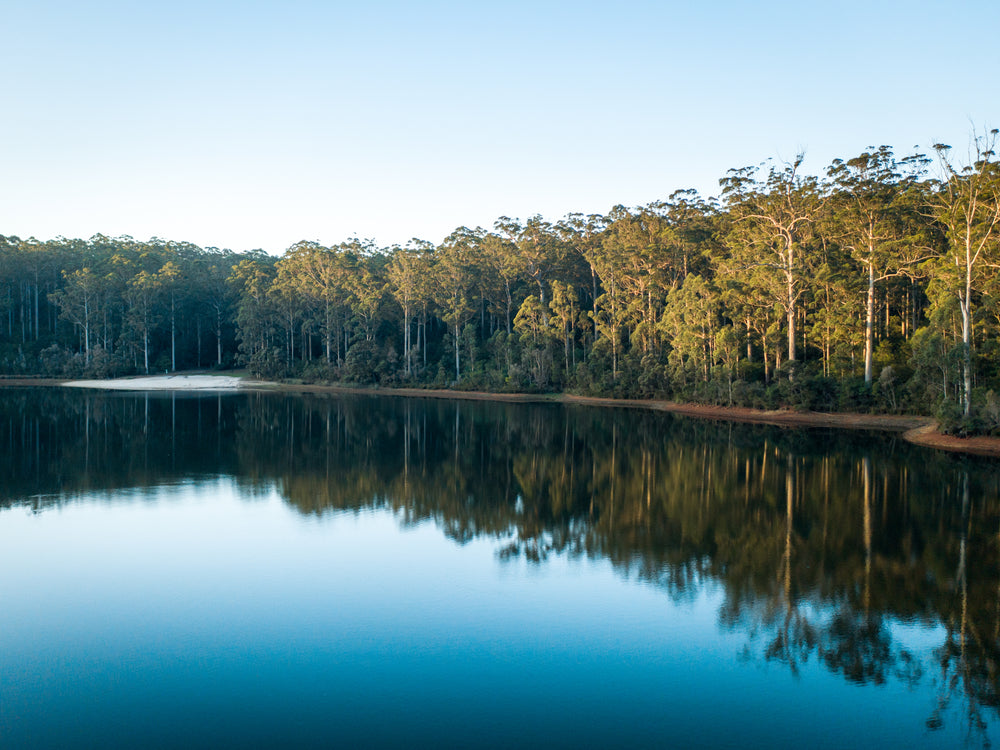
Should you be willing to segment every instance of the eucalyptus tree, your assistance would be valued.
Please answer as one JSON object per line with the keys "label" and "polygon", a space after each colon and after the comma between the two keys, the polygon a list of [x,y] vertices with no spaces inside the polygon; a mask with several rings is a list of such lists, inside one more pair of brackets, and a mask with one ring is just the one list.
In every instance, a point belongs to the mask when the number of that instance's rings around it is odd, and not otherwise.
{"label": "eucalyptus tree", "polygon": [[[858,321],[859,315],[857,299],[862,296],[859,270],[849,251],[840,244],[832,241],[822,241],[816,249],[816,255],[812,268],[812,301],[811,326],[807,326],[811,338],[820,349],[823,377],[830,377],[836,369],[839,376],[851,375],[856,350],[863,347],[863,335],[859,333]],[[828,225],[821,230],[835,234],[840,229]],[[835,217],[827,215],[833,221]]]}
{"label": "eucalyptus tree", "polygon": [[481,260],[485,271],[495,283],[491,285],[496,297],[490,300],[498,314],[503,316],[503,328],[509,336],[512,331],[513,318],[516,305],[515,293],[521,274],[517,245],[510,239],[495,232],[489,232],[483,235],[481,243]]}
{"label": "eucalyptus tree", "polygon": [[228,321],[232,303],[233,288],[227,281],[238,258],[231,251],[208,248],[201,260],[201,281],[200,288],[203,295],[203,301],[211,311],[214,325],[216,344],[216,365],[221,367],[223,363],[223,323]]}
{"label": "eucalyptus tree", "polygon": [[554,279],[551,285],[552,297],[549,306],[552,313],[550,324],[564,344],[564,370],[567,381],[571,373],[571,367],[575,368],[575,353],[576,349],[574,341],[579,313],[579,303],[576,290],[571,284]]}
{"label": "eucalyptus tree", "polygon": [[538,296],[530,293],[523,301],[514,320],[514,330],[518,334],[521,347],[521,363],[525,366],[533,385],[538,388],[549,387],[553,367],[551,345],[554,331],[551,326],[548,306],[543,306]]}
{"label": "eucalyptus tree", "polygon": [[[4,238],[0,244],[0,302],[7,315],[7,332],[12,342],[17,338],[22,344],[40,340],[43,334],[42,319],[50,312],[48,294],[58,286],[59,274],[52,264],[53,254],[49,243],[41,242],[33,237],[25,240],[16,237]],[[51,328],[45,333],[52,333]]]}
{"label": "eucalyptus tree", "polygon": [[105,291],[115,309],[114,317],[118,325],[118,352],[122,361],[128,361],[131,354],[131,369],[140,370],[138,362],[139,352],[144,350],[141,341],[142,326],[137,324],[137,313],[135,307],[139,300],[137,296],[138,292],[133,282],[140,273],[155,274],[155,265],[149,262],[149,253],[134,243],[123,243],[116,248],[107,265],[102,280]]}
{"label": "eucalyptus tree", "polygon": [[800,153],[794,161],[779,168],[771,165],[765,179],[759,178],[759,168],[751,167],[729,170],[728,176],[720,180],[724,202],[730,215],[731,229],[725,239],[730,255],[732,273],[759,271],[777,272],[779,283],[758,274],[755,278],[767,294],[773,295],[775,302],[784,308],[786,323],[788,360],[797,360],[796,331],[800,300],[803,294],[804,254],[808,228],[816,219],[823,204],[819,183],[814,177],[801,175],[799,170],[804,157]]}
{"label": "eucalyptus tree", "polygon": [[64,288],[51,293],[48,298],[60,309],[60,317],[70,322],[80,331],[82,338],[85,364],[89,366],[91,353],[91,335],[100,302],[101,279],[88,266],[71,272],[64,271]]}
{"label": "eucalyptus tree", "polygon": [[666,225],[661,231],[661,240],[667,252],[668,264],[665,275],[669,288],[675,288],[690,272],[704,274],[708,271],[708,257],[717,251],[715,236],[718,228],[719,211],[714,199],[705,199],[692,189],[681,189],[673,192],[665,202],[653,203],[650,207],[660,211],[666,220]]}
{"label": "eucalyptus tree", "polygon": [[387,290],[386,269],[386,256],[382,254],[371,240],[359,240],[355,238],[340,245],[345,266],[343,282],[350,308],[355,320],[359,325],[365,341],[369,343],[373,341],[377,325],[384,311],[384,301]]}
{"label": "eucalyptus tree", "polygon": [[628,310],[628,300],[624,290],[625,265],[620,236],[611,227],[616,223],[620,226],[628,222],[630,214],[623,206],[615,206],[607,218],[607,227],[601,236],[601,241],[588,246],[585,257],[600,281],[603,292],[595,299],[592,317],[595,330],[595,345],[598,335],[609,342],[612,358],[612,377],[617,380],[623,329],[626,325]]}
{"label": "eucalyptus tree", "polygon": [[473,230],[463,226],[458,228],[447,237],[435,253],[433,269],[434,286],[433,297],[441,312],[441,318],[450,328],[453,334],[455,373],[456,382],[461,378],[460,357],[462,329],[475,312],[473,302],[476,285],[476,270],[470,263],[476,252],[476,248],[484,233],[481,229]]}
{"label": "eucalyptus tree", "polygon": [[[660,326],[668,338],[671,348],[670,358],[682,380],[686,382],[686,376],[689,366],[700,373],[702,379],[708,382],[714,357],[713,349],[719,327],[719,293],[712,283],[697,274],[688,275],[679,288],[670,291]],[[727,347],[733,348],[732,342],[728,338],[724,342]]]}
{"label": "eucalyptus tree", "polygon": [[[28,314],[25,301],[25,282],[27,274],[24,249],[26,242],[15,236],[5,237],[0,236],[0,300],[1,308],[6,314],[6,332],[12,343],[19,338],[21,343],[27,342],[28,332]],[[19,329],[19,336],[15,331]],[[0,326],[0,332],[4,327]]]}
{"label": "eucalyptus tree", "polygon": [[41,289],[46,276],[46,267],[51,256],[47,243],[43,243],[32,237],[17,243],[18,266],[17,283],[21,322],[21,338],[23,342],[40,340],[40,322],[42,305],[47,302],[46,296],[41,294]]}
{"label": "eucalyptus tree", "polygon": [[514,243],[517,249],[516,261],[525,280],[537,287],[539,300],[546,325],[548,320],[548,296],[547,287],[552,280],[565,270],[566,248],[554,226],[539,215],[533,215],[522,225],[518,220],[502,216],[495,222],[494,227],[501,236]]}
{"label": "eucalyptus tree", "polygon": [[413,356],[416,349],[412,341],[412,322],[414,313],[421,302],[422,290],[422,279],[427,275],[429,259],[433,251],[433,247],[430,243],[414,238],[404,248],[396,247],[391,250],[390,260],[386,269],[390,290],[403,312],[402,330],[403,334],[403,347],[406,376],[413,376]]}
{"label": "eucalyptus tree", "polygon": [[13,335],[15,309],[14,302],[14,287],[17,274],[16,267],[16,256],[15,243],[17,239],[13,237],[9,238],[0,235],[0,336],[2,336],[4,328],[3,322],[6,321],[8,337]]}
{"label": "eucalyptus tree", "polygon": [[416,347],[421,357],[421,369],[426,371],[428,363],[428,350],[427,331],[429,319],[434,306],[435,278],[435,247],[432,243],[421,240],[413,240],[412,244],[420,251],[419,260],[419,274],[417,278],[416,294],[418,318]]}
{"label": "eucalyptus tree", "polygon": [[185,259],[186,282],[184,286],[184,297],[186,318],[189,322],[188,334],[192,325],[194,329],[194,353],[193,360],[182,360],[182,366],[191,364],[200,369],[203,365],[204,339],[206,333],[212,330],[214,321],[211,316],[210,293],[207,288],[208,265],[201,252],[193,257]]}
{"label": "eucalyptus tree", "polygon": [[351,314],[351,277],[358,262],[360,246],[355,241],[330,248],[324,247],[316,243],[298,243],[286,253],[288,262],[293,263],[304,295],[313,301],[318,306],[319,328],[323,338],[326,359],[329,364],[336,358],[341,361],[341,342],[345,358],[350,344],[349,326]]}
{"label": "eucalyptus tree", "polygon": [[241,261],[233,267],[229,279],[238,296],[236,322],[241,351],[245,360],[249,361],[266,351],[267,345],[270,312],[267,293],[275,275],[274,265],[269,261],[259,258],[248,258]]}
{"label": "eucalyptus tree", "polygon": [[538,295],[531,294],[524,299],[515,317],[514,324],[514,329],[531,347],[540,348],[544,346],[545,340],[548,312],[544,310]]}
{"label": "eucalyptus tree", "polygon": [[665,279],[669,261],[661,240],[666,228],[666,220],[656,206],[640,208],[633,212],[620,205],[612,209],[603,241],[608,251],[619,256],[621,272],[617,281],[625,296],[625,311],[631,325],[631,339],[645,354],[651,349],[656,333],[656,321],[660,299],[667,287]]}
{"label": "eucalyptus tree", "polygon": [[135,335],[142,340],[143,370],[147,375],[150,371],[150,338],[152,330],[158,319],[157,298],[161,291],[162,279],[155,273],[142,270],[130,279],[126,292],[127,308],[127,325]]}
{"label": "eucalyptus tree", "polygon": [[286,362],[289,367],[293,366],[295,358],[295,350],[296,326],[301,323],[305,310],[305,299],[302,293],[301,277],[297,275],[294,263],[284,261],[288,260],[287,255],[276,264],[276,274],[266,293],[271,308],[280,318],[285,337],[285,352]]}
{"label": "eucalyptus tree", "polygon": [[1000,172],[995,151],[999,130],[993,129],[982,135],[973,134],[969,161],[966,165],[957,164],[949,154],[950,146],[938,143],[935,147],[943,173],[932,200],[931,210],[934,218],[946,231],[947,251],[939,258],[935,269],[959,305],[962,333],[962,406],[965,416],[970,414],[972,383],[972,361],[971,354],[974,298],[987,274],[994,273],[1000,253]]}
{"label": "eucalyptus tree", "polygon": [[[891,278],[914,273],[918,263],[927,258],[921,256],[922,245],[915,241],[913,206],[907,203],[913,183],[919,179],[926,161],[922,156],[910,157],[899,165],[890,147],[882,146],[877,149],[872,148],[847,161],[836,159],[828,169],[834,192],[831,209],[839,240],[862,267],[866,278],[865,310],[864,361],[865,382],[871,386],[873,375],[876,285]],[[908,173],[904,175],[902,169],[908,167]]]}
{"label": "eucalyptus tree", "polygon": [[156,281],[160,291],[169,298],[170,335],[171,342],[171,370],[176,371],[177,298],[178,287],[184,276],[181,270],[173,260],[168,260],[156,274]]}
{"label": "eucalyptus tree", "polygon": [[574,254],[586,264],[591,288],[581,287],[582,291],[590,293],[590,304],[593,305],[599,295],[599,274],[591,261],[598,254],[607,226],[607,219],[603,216],[596,214],[585,215],[578,213],[570,213],[556,225],[556,229],[569,254]]}

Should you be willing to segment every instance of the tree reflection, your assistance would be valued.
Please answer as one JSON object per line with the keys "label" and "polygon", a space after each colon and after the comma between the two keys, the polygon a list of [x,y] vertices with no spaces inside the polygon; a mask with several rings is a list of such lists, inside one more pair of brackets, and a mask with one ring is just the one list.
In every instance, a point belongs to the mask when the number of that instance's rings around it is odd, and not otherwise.
{"label": "tree reflection", "polygon": [[[0,443],[10,470],[0,474],[0,503],[44,507],[78,495],[175,482],[199,475],[232,475],[249,498],[275,489],[295,510],[306,515],[388,508],[406,525],[430,520],[458,544],[483,536],[495,539],[499,558],[540,564],[553,555],[607,559],[625,576],[653,584],[677,600],[692,598],[711,580],[725,591],[719,626],[746,635],[746,654],[799,672],[810,659],[856,685],[935,680],[941,700],[928,710],[928,727],[961,719],[975,739],[1000,710],[1000,498],[996,463],[923,452],[889,437],[695,421],[647,411],[372,397],[287,397],[275,394],[190,397],[6,389],[0,392]],[[896,635],[901,622],[940,627],[944,636],[933,663],[923,663]]]}

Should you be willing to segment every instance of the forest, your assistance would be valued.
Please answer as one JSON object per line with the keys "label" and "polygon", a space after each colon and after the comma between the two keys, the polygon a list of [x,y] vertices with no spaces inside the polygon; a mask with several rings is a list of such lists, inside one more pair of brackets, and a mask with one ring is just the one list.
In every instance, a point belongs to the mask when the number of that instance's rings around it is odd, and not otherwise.
{"label": "forest", "polygon": [[819,177],[803,171],[803,158],[728,170],[714,198],[687,189],[639,207],[614,206],[606,215],[570,214],[560,219],[499,217],[490,229],[459,227],[438,244],[423,240],[387,247],[354,237],[335,246],[299,241],[277,258],[260,251],[241,253],[154,238],[144,242],[129,237],[39,240],[0,235],[0,373],[6,376],[103,377],[192,369],[243,367],[258,377],[315,382],[519,392],[565,392],[773,408],[936,414],[947,430],[959,433],[1000,433],[1000,278],[1000,172],[994,151],[998,130],[973,134],[965,159],[938,143],[932,155],[897,156],[891,146],[871,147],[854,158],[834,160]]}

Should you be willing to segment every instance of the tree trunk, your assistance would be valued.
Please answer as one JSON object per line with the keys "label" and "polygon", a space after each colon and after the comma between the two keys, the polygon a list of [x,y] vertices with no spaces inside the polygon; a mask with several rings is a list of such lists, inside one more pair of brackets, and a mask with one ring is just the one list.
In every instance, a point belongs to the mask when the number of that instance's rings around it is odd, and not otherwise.
{"label": "tree trunk", "polygon": [[875,302],[874,283],[874,269],[873,264],[870,260],[868,263],[868,284],[866,304],[865,347],[865,384],[871,386],[873,378],[873,349],[874,327],[874,306]]}
{"label": "tree trunk", "polygon": [[962,375],[963,379],[962,398],[963,415],[968,417],[970,413],[971,401],[971,344],[970,340],[971,324],[970,305],[969,301],[970,285],[967,279],[965,298],[960,300],[960,306],[962,318]]}
{"label": "tree trunk", "polygon": [[506,303],[506,332],[509,338],[512,331],[511,327],[512,323],[511,313],[512,305],[512,295],[510,286],[510,282],[505,279]]}
{"label": "tree trunk", "polygon": [[792,264],[793,262],[792,247],[790,243],[787,252],[787,269],[786,273],[787,285],[787,316],[788,338],[788,359],[792,361],[796,360],[796,319],[795,296],[795,283]]}
{"label": "tree trunk", "polygon": [[176,371],[176,328],[175,305],[175,298],[172,292],[171,297],[171,372]]}
{"label": "tree trunk", "polygon": [[411,373],[411,357],[410,334],[410,313],[408,304],[404,303],[403,307],[404,315],[404,322],[403,326],[404,330],[404,347],[406,367],[406,373],[409,377]]}
{"label": "tree trunk", "polygon": [[217,307],[216,331],[217,341],[217,363],[221,368],[222,362],[222,323],[221,308]]}
{"label": "tree trunk", "polygon": [[84,338],[85,360],[85,364],[89,366],[90,360],[90,335],[89,304],[89,299],[85,299],[84,304]]}

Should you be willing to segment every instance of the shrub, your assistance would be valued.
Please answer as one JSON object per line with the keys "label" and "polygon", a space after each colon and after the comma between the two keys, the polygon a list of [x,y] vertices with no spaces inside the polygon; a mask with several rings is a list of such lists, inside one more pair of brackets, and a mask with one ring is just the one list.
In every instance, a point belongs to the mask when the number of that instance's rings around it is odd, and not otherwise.
{"label": "shrub", "polygon": [[342,370],[342,376],[346,381],[354,383],[370,383],[377,382],[376,373],[376,367],[380,362],[373,342],[359,341],[348,350]]}

